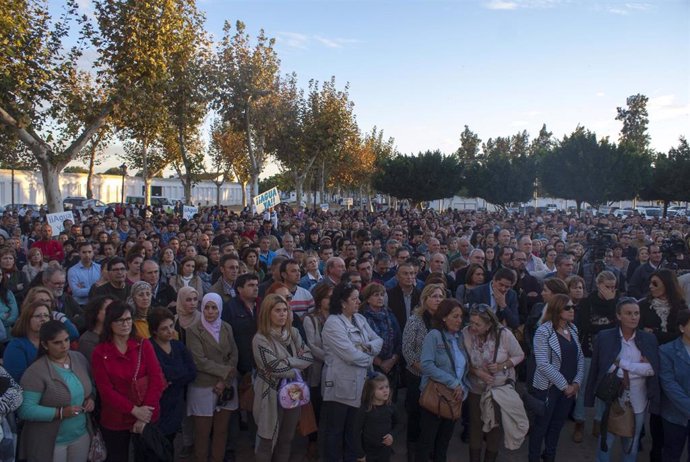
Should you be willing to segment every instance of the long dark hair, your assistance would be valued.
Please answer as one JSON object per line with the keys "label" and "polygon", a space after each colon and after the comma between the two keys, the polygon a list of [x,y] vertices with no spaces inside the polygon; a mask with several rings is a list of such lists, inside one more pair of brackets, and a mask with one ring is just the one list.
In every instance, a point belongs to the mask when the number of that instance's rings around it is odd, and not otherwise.
{"label": "long dark hair", "polygon": [[[655,276],[660,279],[663,284],[665,289],[665,293],[672,311],[676,312],[687,307],[682,290],[675,274],[672,270],[666,269],[660,269],[653,272],[649,279]],[[649,300],[651,301],[652,297],[650,293]]]}
{"label": "long dark hair", "polygon": [[55,320],[51,320],[43,324],[40,329],[39,334],[39,345],[36,360],[42,356],[47,355],[48,351],[43,345],[44,342],[48,342],[54,340],[58,334],[64,332],[68,334],[68,330],[63,322]]}
{"label": "long dark hair", "polygon": [[102,296],[89,300],[84,310],[84,316],[87,330],[92,330],[97,326],[99,312],[107,301],[113,302],[115,300],[110,296]]}
{"label": "long dark hair", "polygon": [[[134,313],[132,307],[123,301],[118,300],[113,302],[107,307],[104,322],[103,330],[100,338],[101,342],[111,342],[113,337],[112,327],[112,323],[123,316],[128,311],[134,320]],[[136,337],[136,330],[132,320],[132,328],[130,334],[130,338],[133,339]]]}
{"label": "long dark hair", "polygon": [[456,299],[452,298],[448,298],[441,301],[436,311],[433,315],[432,320],[432,327],[439,330],[443,332],[446,328],[445,326],[444,319],[456,308],[460,308],[463,318],[465,313],[462,306]]}

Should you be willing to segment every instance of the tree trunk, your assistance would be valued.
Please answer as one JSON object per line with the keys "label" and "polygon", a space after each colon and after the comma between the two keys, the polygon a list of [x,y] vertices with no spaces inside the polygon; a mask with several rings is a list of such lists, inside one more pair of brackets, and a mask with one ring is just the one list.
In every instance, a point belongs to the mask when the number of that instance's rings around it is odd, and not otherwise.
{"label": "tree trunk", "polygon": [[665,218],[667,217],[667,213],[670,202],[669,200],[664,200],[663,203],[663,218]]}
{"label": "tree trunk", "polygon": [[303,186],[306,179],[306,175],[300,175],[296,173],[294,176],[295,189],[296,193],[296,197],[297,207],[301,206],[303,195]]}
{"label": "tree trunk", "polygon": [[323,159],[320,168],[319,188],[320,198],[321,203],[326,203],[325,198],[325,159]]}
{"label": "tree trunk", "polygon": [[64,210],[59,181],[60,169],[48,161],[46,162],[40,162],[40,169],[44,188],[46,203],[50,213],[62,212]]}
{"label": "tree trunk", "polygon": [[94,171],[95,162],[96,146],[95,142],[92,142],[89,155],[89,164],[87,178],[86,191],[86,195],[87,199],[93,199],[93,188],[92,186]]}
{"label": "tree trunk", "polygon": [[577,215],[580,216],[581,212],[581,206],[582,202],[580,200],[576,200],[576,205]]}
{"label": "tree trunk", "polygon": [[143,148],[142,151],[142,175],[144,182],[144,207],[150,206],[150,178],[148,177],[147,160],[148,144],[148,140],[144,140],[142,144]]}
{"label": "tree trunk", "polygon": [[183,183],[185,202],[186,205],[193,205],[192,202],[192,179],[188,172]]}
{"label": "tree trunk", "polygon": [[214,182],[217,188],[217,201],[216,206],[220,207],[221,203],[221,189],[224,182],[225,181],[221,182],[215,181]]}
{"label": "tree trunk", "polygon": [[12,166],[11,171],[11,204],[14,209],[15,203],[15,171],[14,166]]}

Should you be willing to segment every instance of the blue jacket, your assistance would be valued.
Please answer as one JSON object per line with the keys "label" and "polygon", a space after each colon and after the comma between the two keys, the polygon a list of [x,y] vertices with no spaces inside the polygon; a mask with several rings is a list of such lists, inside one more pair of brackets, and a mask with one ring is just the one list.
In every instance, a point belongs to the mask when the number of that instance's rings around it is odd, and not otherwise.
{"label": "blue jacket", "polygon": [[[585,406],[590,407],[594,406],[596,389],[619,355],[621,350],[621,334],[619,326],[601,331],[594,337],[592,356],[585,396]],[[648,360],[655,374],[646,378],[647,397],[650,403],[650,412],[659,413],[660,398],[659,377],[660,366],[657,341],[654,335],[638,329],[635,333],[635,344],[643,356]]]}
{"label": "blue jacket", "polygon": [[[518,307],[518,298],[516,292],[511,288],[506,295],[506,302],[507,306],[502,310],[497,310],[496,313],[499,320],[501,321],[505,320],[508,327],[512,329],[519,327],[520,323]],[[489,282],[471,290],[467,296],[467,300],[471,307],[474,304],[486,304],[491,306],[491,282]]]}
{"label": "blue jacket", "polygon": [[[445,331],[444,334],[446,339],[445,346],[441,331],[432,328],[428,333],[424,339],[420,358],[422,373],[420,388],[423,391],[426,384],[430,378],[453,389],[461,386],[463,390],[463,401],[467,396],[469,385],[468,377],[469,369],[469,359],[464,346],[463,338],[461,332],[453,335]],[[454,337],[464,357],[465,363],[464,371],[461,377],[457,376],[447,352],[446,345],[453,355],[453,347],[450,340]],[[455,357],[454,360],[457,364]]]}
{"label": "blue jacket", "polygon": [[690,419],[690,358],[681,338],[676,339],[659,347],[660,357],[660,383],[663,391],[662,396],[661,416],[671,423],[685,427]]}

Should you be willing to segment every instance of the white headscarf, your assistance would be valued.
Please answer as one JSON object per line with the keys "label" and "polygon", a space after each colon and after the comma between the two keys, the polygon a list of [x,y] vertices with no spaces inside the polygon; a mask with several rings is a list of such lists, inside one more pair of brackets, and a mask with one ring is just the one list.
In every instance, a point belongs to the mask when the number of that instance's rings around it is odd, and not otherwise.
{"label": "white headscarf", "polygon": [[[215,293],[208,293],[202,298],[201,309],[201,322],[203,326],[213,337],[218,343],[219,340],[222,322],[221,316],[223,308],[223,302],[221,296]],[[210,323],[206,320],[203,311],[208,302],[214,302],[218,308],[219,313],[218,318],[214,322]]]}

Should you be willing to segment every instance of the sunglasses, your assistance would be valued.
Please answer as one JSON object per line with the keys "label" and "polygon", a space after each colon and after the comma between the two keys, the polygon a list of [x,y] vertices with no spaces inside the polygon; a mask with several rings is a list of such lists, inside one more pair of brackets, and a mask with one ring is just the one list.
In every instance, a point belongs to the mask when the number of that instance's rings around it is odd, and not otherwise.
{"label": "sunglasses", "polygon": [[570,311],[574,309],[574,304],[570,303],[563,308],[564,311]]}
{"label": "sunglasses", "polygon": [[491,309],[490,305],[484,304],[476,304],[472,306],[470,310],[470,314],[478,314],[485,313]]}

